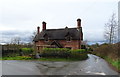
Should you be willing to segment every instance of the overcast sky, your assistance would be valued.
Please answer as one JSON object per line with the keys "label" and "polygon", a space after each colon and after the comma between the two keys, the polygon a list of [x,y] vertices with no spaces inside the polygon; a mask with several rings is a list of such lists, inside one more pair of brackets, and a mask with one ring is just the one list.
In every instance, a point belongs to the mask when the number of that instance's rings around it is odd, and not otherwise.
{"label": "overcast sky", "polygon": [[66,26],[70,28],[75,27],[76,27],[76,22],[77,18],[80,18],[82,20],[82,24],[84,36],[84,40],[93,41],[104,41],[103,32],[104,34],[104,24],[108,22],[109,19],[113,13],[116,13],[116,18],[118,14],[118,1],[120,0],[0,0],[0,33],[2,33],[1,37],[0,42],[8,42],[12,39],[11,38],[18,36],[25,40],[25,41],[29,40],[26,38],[31,36],[30,35],[36,30],[37,26],[41,26],[39,27],[42,28],[42,21],[44,21],[47,23],[47,27],[48,29],[65,28]]}

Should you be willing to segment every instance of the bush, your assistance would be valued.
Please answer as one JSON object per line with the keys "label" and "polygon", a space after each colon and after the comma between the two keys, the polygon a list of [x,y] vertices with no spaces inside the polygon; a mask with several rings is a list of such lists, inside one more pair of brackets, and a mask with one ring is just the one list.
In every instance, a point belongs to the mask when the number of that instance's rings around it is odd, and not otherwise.
{"label": "bush", "polygon": [[58,57],[65,58],[69,57],[69,53],[70,55],[69,50],[70,49],[62,48],[44,48],[42,53],[41,54],[42,57]]}
{"label": "bush", "polygon": [[84,49],[79,49],[75,50],[70,50],[71,54],[70,55],[71,58],[74,58],[82,60],[87,58],[88,56],[87,55],[87,51]]}
{"label": "bush", "polygon": [[24,55],[27,55],[33,53],[33,49],[31,48],[22,48],[21,47],[20,52],[23,52]]}
{"label": "bush", "polygon": [[67,58],[80,59],[82,60],[87,58],[87,53],[85,49],[69,50],[71,49],[63,48],[44,48],[42,52],[41,53],[42,58],[43,57],[47,57],[60,58]]}
{"label": "bush", "polygon": [[75,50],[70,50],[70,52],[82,53],[85,53],[87,51],[84,49],[77,49]]}
{"label": "bush", "polygon": [[118,59],[119,58],[118,53],[119,55],[118,49],[118,45],[116,44],[101,44],[103,45],[99,45],[101,46],[99,47],[95,49],[94,48],[94,53],[102,57],[107,56],[113,59]]}

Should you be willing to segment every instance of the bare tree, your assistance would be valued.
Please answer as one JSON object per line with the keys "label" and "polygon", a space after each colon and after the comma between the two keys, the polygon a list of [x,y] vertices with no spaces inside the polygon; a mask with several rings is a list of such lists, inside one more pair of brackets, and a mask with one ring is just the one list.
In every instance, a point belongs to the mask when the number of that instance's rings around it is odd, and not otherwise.
{"label": "bare tree", "polygon": [[32,43],[34,38],[35,38],[35,37],[37,33],[35,30],[30,37],[30,43]]}
{"label": "bare tree", "polygon": [[11,43],[14,44],[18,44],[19,46],[21,39],[20,37],[15,37],[11,39]]}
{"label": "bare tree", "polygon": [[117,37],[117,28],[118,24],[116,19],[116,15],[113,13],[111,17],[107,23],[105,25],[105,31],[104,36],[106,40],[107,41],[109,42],[107,43],[114,43],[117,39],[118,35]]}

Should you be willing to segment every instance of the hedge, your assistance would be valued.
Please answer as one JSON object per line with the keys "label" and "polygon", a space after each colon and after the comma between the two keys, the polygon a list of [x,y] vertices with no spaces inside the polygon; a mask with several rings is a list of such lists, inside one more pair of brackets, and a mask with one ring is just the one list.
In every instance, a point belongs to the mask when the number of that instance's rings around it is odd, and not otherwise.
{"label": "hedge", "polygon": [[34,50],[31,48],[21,48],[20,51],[21,52],[25,55],[32,54]]}
{"label": "hedge", "polygon": [[43,51],[42,51],[40,56],[42,57],[46,57],[59,58],[71,58],[82,59],[86,59],[87,57],[87,53],[85,49],[69,50],[71,49],[63,48],[44,48]]}

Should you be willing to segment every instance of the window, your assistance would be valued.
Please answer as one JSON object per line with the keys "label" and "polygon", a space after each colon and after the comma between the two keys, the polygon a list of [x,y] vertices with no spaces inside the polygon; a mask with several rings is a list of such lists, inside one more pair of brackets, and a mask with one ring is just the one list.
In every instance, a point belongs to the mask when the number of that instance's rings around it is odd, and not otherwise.
{"label": "window", "polygon": [[47,41],[48,41],[48,37],[45,37],[44,40]]}
{"label": "window", "polygon": [[70,42],[72,38],[70,32],[67,32],[66,36],[65,34],[66,41]]}
{"label": "window", "polygon": [[68,36],[65,38],[67,39],[65,40],[70,42],[71,41],[71,37],[69,36]]}
{"label": "window", "polygon": [[66,37],[68,38],[65,40],[70,41],[70,37]]}
{"label": "window", "polygon": [[44,41],[47,42],[48,40],[48,35],[46,34],[42,37],[44,37]]}

